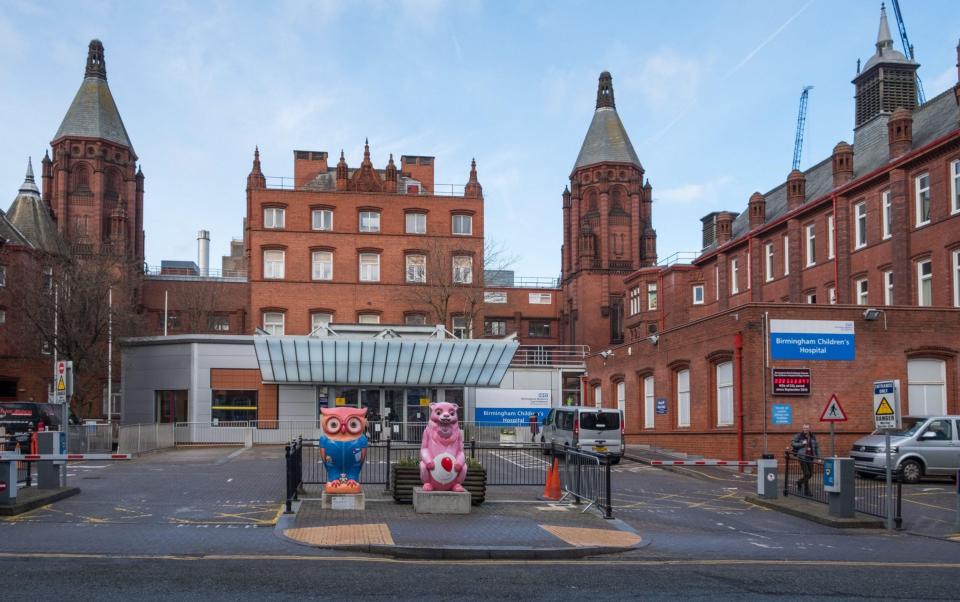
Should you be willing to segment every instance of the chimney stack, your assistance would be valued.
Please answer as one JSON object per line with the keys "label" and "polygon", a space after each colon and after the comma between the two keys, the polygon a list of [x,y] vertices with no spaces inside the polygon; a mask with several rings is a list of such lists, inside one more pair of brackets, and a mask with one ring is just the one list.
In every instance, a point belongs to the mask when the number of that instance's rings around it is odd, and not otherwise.
{"label": "chimney stack", "polygon": [[791,211],[799,207],[804,203],[806,195],[805,190],[805,175],[798,170],[792,170],[788,176],[787,181],[787,192],[788,210]]}
{"label": "chimney stack", "polygon": [[209,275],[209,255],[210,233],[206,230],[200,230],[197,237],[198,249],[198,263],[200,276],[205,277]]}
{"label": "chimney stack", "polygon": [[893,113],[887,123],[888,134],[889,156],[891,160],[895,159],[909,152],[912,148],[912,129],[913,121],[912,112],[903,108],[898,108]]}
{"label": "chimney stack", "polygon": [[854,171],[853,164],[854,152],[853,147],[843,140],[834,147],[832,156],[833,186],[835,188],[839,187],[851,181],[854,177]]}
{"label": "chimney stack", "polygon": [[722,245],[728,242],[732,239],[732,223],[737,214],[726,211],[720,211],[715,216],[715,229],[716,239],[718,246]]}
{"label": "chimney stack", "polygon": [[758,192],[754,192],[751,196],[748,203],[749,219],[749,228],[752,230],[761,226],[765,223],[765,196]]}

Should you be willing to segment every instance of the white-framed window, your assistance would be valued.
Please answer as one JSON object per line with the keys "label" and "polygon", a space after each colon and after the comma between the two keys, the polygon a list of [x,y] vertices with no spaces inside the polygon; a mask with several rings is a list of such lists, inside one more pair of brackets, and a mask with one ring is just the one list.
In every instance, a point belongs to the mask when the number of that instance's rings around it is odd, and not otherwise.
{"label": "white-framed window", "polygon": [[7,274],[5,265],[0,265],[0,287],[5,287],[6,285],[6,274]]}
{"label": "white-framed window", "polygon": [[817,302],[817,296],[815,291],[813,292],[809,292],[805,294],[805,299],[807,304],[816,304]]}
{"label": "white-framed window", "polygon": [[506,320],[498,319],[485,319],[484,324],[484,336],[506,336]]}
{"label": "white-framed window", "polygon": [[677,423],[679,427],[690,427],[690,376],[689,369],[676,371],[677,399]]}
{"label": "white-framed window", "polygon": [[893,305],[893,270],[883,271],[884,291],[884,305]]}
{"label": "white-framed window", "polygon": [[285,328],[285,314],[281,312],[265,312],[263,315],[263,329],[269,334],[275,336],[283,336]]}
{"label": "white-framed window", "polygon": [[380,279],[380,255],[377,253],[359,253],[359,279],[363,282],[378,282]]}
{"label": "white-framed window", "polygon": [[621,381],[616,384],[617,408],[622,412],[623,416],[624,422],[626,418],[626,399],[625,382]]}
{"label": "white-framed window", "polygon": [[54,275],[52,266],[44,266],[42,271],[43,273],[44,290],[47,292],[52,292],[54,284]]}
{"label": "white-framed window", "polygon": [[463,214],[454,214],[452,217],[452,233],[455,235],[472,235],[472,216]]}
{"label": "white-framed window", "polygon": [[427,230],[426,218],[427,218],[426,214],[415,212],[407,212],[405,218],[406,234],[425,234]]}
{"label": "white-framed window", "polygon": [[641,312],[640,292],[640,287],[634,287],[630,289],[629,296],[629,311],[630,315],[635,315]]}
{"label": "white-framed window", "polygon": [[264,210],[264,215],[263,219],[264,223],[264,228],[271,229],[280,229],[284,228],[285,220],[285,209],[276,207],[266,207]]}
{"label": "white-framed window", "polygon": [[311,332],[315,331],[320,328],[331,324],[333,320],[332,314],[324,312],[313,312],[311,315]]}
{"label": "white-framed window", "polygon": [[311,258],[312,272],[312,280],[332,280],[333,276],[333,253],[329,251],[314,251]]}
{"label": "white-framed window", "polygon": [[917,261],[917,298],[918,306],[932,306],[932,261],[929,259]]}
{"label": "white-framed window", "polygon": [[717,264],[714,269],[715,294],[715,300],[719,300],[720,291],[719,270],[719,265]]}
{"label": "white-framed window", "polygon": [[733,362],[724,362],[716,365],[716,389],[717,411],[717,426],[728,426],[733,425],[734,421],[733,402],[734,395],[733,386]]}
{"label": "white-framed window", "polygon": [[312,229],[318,231],[333,231],[333,211],[328,209],[316,209],[311,212],[312,220]]}
{"label": "white-framed window", "polygon": [[376,211],[361,211],[359,215],[359,232],[373,233],[380,232],[380,213]]}
{"label": "white-framed window", "polygon": [[954,304],[955,307],[960,307],[960,249],[952,251],[953,294]]}
{"label": "white-framed window", "polygon": [[452,316],[452,332],[455,337],[461,339],[471,338],[468,328],[467,317],[462,315]]}
{"label": "white-framed window", "polygon": [[657,287],[657,283],[647,283],[647,306],[648,310],[656,310],[658,306]]}
{"label": "white-framed window", "polygon": [[380,324],[380,315],[375,313],[362,313],[358,315],[358,324]]}
{"label": "white-framed window", "polygon": [[783,266],[784,268],[783,272],[784,276],[789,275],[790,269],[789,246],[789,235],[783,235],[783,253],[784,261]]}
{"label": "white-framed window", "polygon": [[909,359],[908,364],[908,414],[912,416],[928,416],[943,415],[947,414],[946,401],[946,382],[945,361],[937,359]]}
{"label": "white-framed window", "polygon": [[467,255],[455,255],[452,262],[453,272],[453,282],[457,284],[468,284],[472,283],[472,257]]}
{"label": "white-framed window", "polygon": [[644,392],[644,428],[652,430],[655,426],[655,401],[654,378],[652,375],[644,378],[643,382]]}
{"label": "white-framed window", "polygon": [[406,257],[406,281],[412,283],[426,283],[426,256],[418,254],[408,254]]}
{"label": "white-framed window", "polygon": [[593,393],[594,403],[595,407],[602,407],[602,389],[600,385],[594,385],[593,389]]}
{"label": "white-framed window", "polygon": [[837,304],[836,288],[832,286],[827,288],[828,298],[829,304]]}
{"label": "white-framed window", "polygon": [[738,277],[738,258],[731,258],[730,263],[730,273],[731,283],[730,290],[731,294],[736,294],[739,292]]}
{"label": "white-framed window", "polygon": [[749,290],[752,284],[752,263],[751,252],[748,250],[746,254],[746,288]]}
{"label": "white-framed window", "polygon": [[882,238],[887,239],[891,237],[892,209],[891,198],[890,191],[884,191],[881,195],[881,200],[882,234]]}
{"label": "white-framed window", "polygon": [[507,292],[497,291],[484,291],[484,303],[493,304],[503,304],[508,303],[508,296]]}
{"label": "white-framed window", "polygon": [[6,309],[0,308],[0,325],[5,324],[6,322]]}
{"label": "white-framed window", "polygon": [[950,164],[951,196],[952,201],[951,206],[951,213],[960,213],[960,159],[954,161]]}
{"label": "white-framed window", "polygon": [[692,288],[692,303],[695,305],[700,305],[704,304],[704,284],[695,284]]}
{"label": "white-framed window", "polygon": [[528,304],[543,304],[548,305],[552,304],[552,293],[528,293]]}
{"label": "white-framed window", "polygon": [[816,238],[815,229],[815,224],[807,224],[805,228],[806,236],[806,263],[807,267],[814,266],[816,262],[815,242]]}
{"label": "white-framed window", "polygon": [[774,281],[774,245],[771,241],[765,244],[765,278],[766,282]]}
{"label": "white-framed window", "polygon": [[828,259],[834,259],[835,255],[835,247],[834,218],[833,214],[827,215],[827,223]]}
{"label": "white-framed window", "polygon": [[916,196],[916,228],[930,223],[931,196],[930,191],[930,183],[929,174],[924,173],[915,178]]}
{"label": "white-framed window", "polygon": [[281,250],[265,250],[263,253],[263,277],[266,279],[283,279],[285,270],[285,251]]}
{"label": "white-framed window", "polygon": [[867,244],[867,227],[866,206],[866,202],[859,202],[854,207],[854,225],[855,233],[854,240],[856,249],[864,248]]}
{"label": "white-framed window", "polygon": [[868,278],[857,279],[855,283],[856,299],[857,305],[868,305]]}

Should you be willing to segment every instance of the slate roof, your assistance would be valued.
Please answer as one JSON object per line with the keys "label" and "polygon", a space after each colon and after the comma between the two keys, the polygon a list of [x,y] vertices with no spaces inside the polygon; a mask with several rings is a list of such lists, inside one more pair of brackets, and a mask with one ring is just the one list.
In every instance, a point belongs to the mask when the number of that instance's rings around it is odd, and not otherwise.
{"label": "slate roof", "polygon": [[107,82],[104,78],[88,76],[83,81],[54,138],[56,140],[65,136],[74,136],[96,138],[102,138],[118,144],[133,148],[121,118]]}
{"label": "slate roof", "polygon": [[[960,128],[960,113],[952,87],[913,111],[913,148],[918,148]],[[856,130],[854,140],[854,176],[858,178],[889,163],[889,152],[887,134],[888,115],[880,115]],[[804,172],[806,179],[806,204],[822,197],[833,190],[832,157],[828,157]],[[787,213],[786,181],[765,194],[766,203],[765,218],[767,223],[774,221]],[[735,219],[732,228],[732,240],[742,237],[749,232],[749,215],[745,210]],[[716,243],[703,249],[702,254],[708,253],[716,247]]]}
{"label": "slate roof", "polygon": [[573,171],[586,166],[604,162],[614,162],[631,163],[643,170],[639,159],[630,141],[626,131],[614,107],[599,107],[595,112],[574,166]]}
{"label": "slate roof", "polygon": [[[67,249],[48,210],[46,205],[42,200],[33,177],[32,167],[28,163],[28,170],[25,180],[5,217],[21,236],[27,240],[32,247],[55,254],[64,254]],[[6,236],[0,232],[0,236]]]}
{"label": "slate roof", "polygon": [[0,210],[0,244],[11,244],[19,246],[30,247],[34,246],[30,242],[10,221],[2,210]]}

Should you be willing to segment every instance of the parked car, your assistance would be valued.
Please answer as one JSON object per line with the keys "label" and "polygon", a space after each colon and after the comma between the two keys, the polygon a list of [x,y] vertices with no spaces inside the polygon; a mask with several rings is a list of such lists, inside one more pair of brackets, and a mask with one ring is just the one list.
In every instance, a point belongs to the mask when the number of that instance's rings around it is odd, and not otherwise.
{"label": "parked car", "polygon": [[560,448],[567,446],[582,450],[611,455],[613,464],[619,462],[625,450],[623,441],[624,423],[621,410],[576,406],[551,409],[543,424],[541,442]]}
{"label": "parked car", "polygon": [[46,430],[58,430],[61,422],[59,414],[61,408],[53,404],[16,401],[18,402],[0,402],[0,426],[5,430],[7,438],[6,446],[7,450],[14,450],[18,442],[22,450],[29,451],[31,433],[35,432],[41,422]]}
{"label": "parked car", "polygon": [[[955,475],[960,468],[960,438],[957,433],[960,428],[960,416],[909,417],[902,418],[902,428],[891,433],[890,443],[893,469],[901,471],[903,482],[916,484],[923,476],[938,475]],[[855,442],[849,455],[855,460],[855,469],[859,475],[885,474],[886,459],[885,436],[881,430],[876,432]]]}

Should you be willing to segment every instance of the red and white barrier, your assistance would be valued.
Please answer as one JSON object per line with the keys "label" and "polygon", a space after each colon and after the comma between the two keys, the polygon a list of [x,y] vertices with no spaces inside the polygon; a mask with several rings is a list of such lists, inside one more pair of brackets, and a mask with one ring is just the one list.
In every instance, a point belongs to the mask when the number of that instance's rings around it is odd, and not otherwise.
{"label": "red and white barrier", "polygon": [[128,460],[132,459],[132,454],[30,454],[0,453],[0,461],[73,461],[80,460],[99,461]]}
{"label": "red and white barrier", "polygon": [[664,461],[654,460],[649,463],[654,466],[757,466],[757,461],[733,461],[711,460],[679,461]]}

